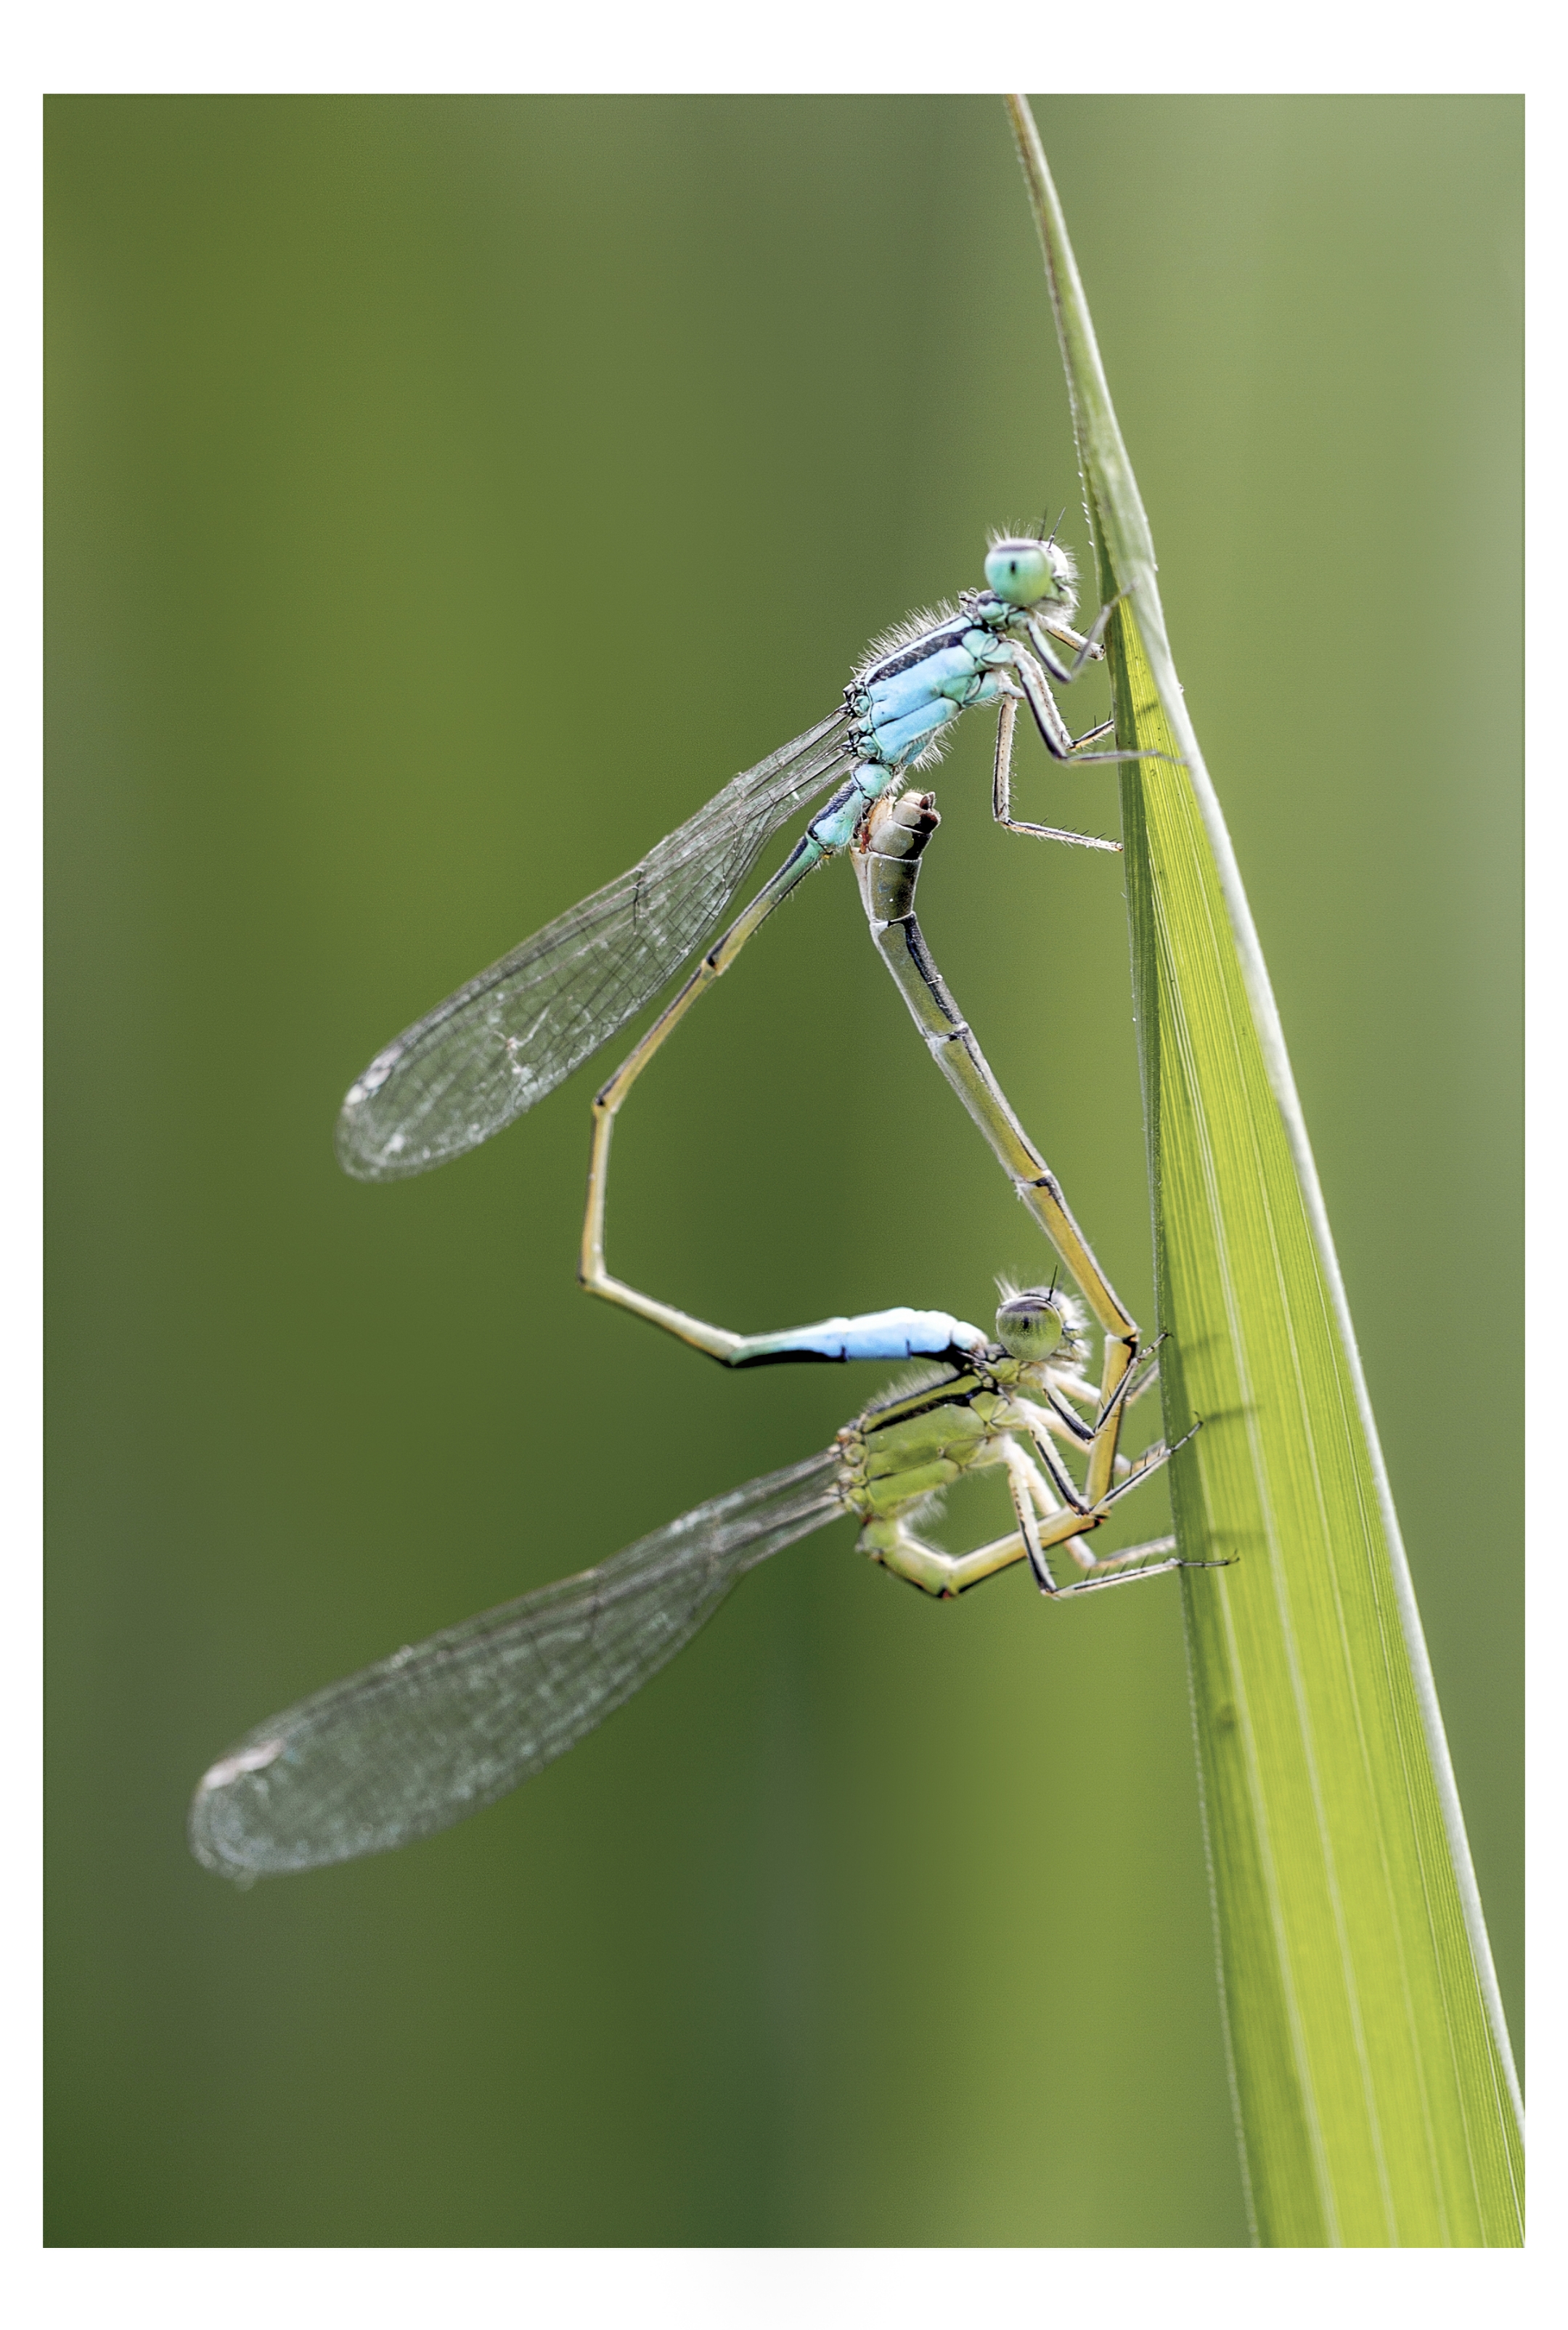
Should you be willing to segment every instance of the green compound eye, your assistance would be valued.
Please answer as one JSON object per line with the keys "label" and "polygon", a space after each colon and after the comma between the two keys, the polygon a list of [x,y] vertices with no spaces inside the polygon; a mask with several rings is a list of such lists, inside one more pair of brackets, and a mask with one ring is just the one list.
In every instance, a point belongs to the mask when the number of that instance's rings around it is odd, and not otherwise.
{"label": "green compound eye", "polygon": [[1061,1345],[1066,1322],[1053,1291],[1034,1288],[1011,1296],[997,1310],[996,1320],[997,1340],[1012,1359],[1034,1363],[1049,1358]]}
{"label": "green compound eye", "polygon": [[1046,545],[1038,540],[1020,538],[1000,541],[993,545],[985,561],[986,580],[997,597],[1020,608],[1033,606],[1044,597],[1058,595],[1058,580],[1055,564]]}

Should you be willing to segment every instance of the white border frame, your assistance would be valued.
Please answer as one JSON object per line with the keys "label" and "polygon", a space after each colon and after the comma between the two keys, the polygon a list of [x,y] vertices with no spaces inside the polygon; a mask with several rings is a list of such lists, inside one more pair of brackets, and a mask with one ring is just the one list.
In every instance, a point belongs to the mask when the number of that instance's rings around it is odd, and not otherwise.
{"label": "white border frame", "polygon": [[[0,488],[5,609],[0,641],[10,742],[0,802],[0,988],[10,1002],[0,1259],[0,1468],[11,1510],[6,1685],[0,1700],[8,1814],[0,2024],[0,2242],[24,2322],[271,2325],[283,2306],[302,2325],[411,2322],[475,2311],[578,2325],[855,2325],[855,2330],[948,2330],[1074,2316],[1101,2328],[1180,2308],[1215,2325],[1252,2318],[1261,2302],[1277,2330],[1316,2329],[1325,2305],[1350,2325],[1419,2316],[1429,2325],[1507,2304],[1511,2323],[1542,2320],[1562,2241],[1561,1984],[1537,1984],[1533,2004],[1534,2173],[1548,2201],[1529,2253],[1254,2252],[1227,2250],[43,2250],[40,2248],[39,1791],[41,1184],[41,98],[47,92],[989,92],[1005,84],[1065,93],[1525,93],[1528,101],[1529,393],[1547,423],[1531,448],[1528,639],[1548,679],[1528,708],[1529,1130],[1531,1523],[1532,1544],[1547,1548],[1562,1493],[1546,1473],[1568,1397],[1563,1331],[1568,1216],[1562,1196],[1563,911],[1556,895],[1568,853],[1556,675],[1561,625],[1563,461],[1552,426],[1563,393],[1563,98],[1547,10],[1503,0],[1481,14],[1445,0],[1325,0],[1289,20],[1215,0],[1124,0],[1113,13],[1008,9],[987,32],[934,0],[808,0],[755,14],[708,0],[605,0],[592,12],[457,0],[439,9],[400,0],[273,0],[267,8],[199,8],[185,0],[45,0],[11,31],[0,100],[6,424]],[[1532,1572],[1531,1766],[1544,1817],[1532,1823],[1531,1937],[1551,1967],[1561,1932],[1563,1562],[1538,1551]]]}

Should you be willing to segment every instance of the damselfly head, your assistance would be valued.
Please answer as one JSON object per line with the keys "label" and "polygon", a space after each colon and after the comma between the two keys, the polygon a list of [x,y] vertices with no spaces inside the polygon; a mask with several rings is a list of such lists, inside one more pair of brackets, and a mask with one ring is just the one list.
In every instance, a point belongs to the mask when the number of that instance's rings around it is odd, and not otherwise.
{"label": "damselfly head", "polygon": [[1082,1312],[1072,1297],[1053,1287],[1015,1290],[1004,1283],[1000,1289],[1003,1298],[996,1315],[997,1339],[1009,1356],[1022,1362],[1037,1364],[1052,1358],[1063,1364],[1081,1348]]}
{"label": "damselfly head", "polygon": [[1074,602],[1074,568],[1071,554],[1054,542],[1024,535],[993,537],[985,564],[986,579],[993,592],[1010,604],[1025,610],[1046,602],[1069,610]]}

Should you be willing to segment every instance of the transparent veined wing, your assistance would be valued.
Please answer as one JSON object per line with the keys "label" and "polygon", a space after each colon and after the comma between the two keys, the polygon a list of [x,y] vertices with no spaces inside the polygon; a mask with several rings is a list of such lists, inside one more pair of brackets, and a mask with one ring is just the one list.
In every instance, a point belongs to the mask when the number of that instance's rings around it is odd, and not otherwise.
{"label": "transparent veined wing", "polygon": [[192,1851],[205,1866],[241,1883],[392,1849],[441,1829],[488,1804],[562,1754],[635,1692],[694,1634],[744,1572],[844,1511],[836,1484],[837,1459],[831,1450],[751,1482],[685,1515],[594,1568],[547,1586],[402,1650],[256,1727],[202,1778],[187,1823]]}
{"label": "transparent veined wing", "polygon": [[540,1100],[632,1017],[713,932],[770,836],[788,819],[827,790],[854,762],[846,744],[851,716],[842,709],[732,781],[622,876],[578,904],[449,997],[382,1050],[346,1094],[336,1128],[337,1154],[345,1170],[363,1180],[383,1180],[423,1172],[480,1144]]}

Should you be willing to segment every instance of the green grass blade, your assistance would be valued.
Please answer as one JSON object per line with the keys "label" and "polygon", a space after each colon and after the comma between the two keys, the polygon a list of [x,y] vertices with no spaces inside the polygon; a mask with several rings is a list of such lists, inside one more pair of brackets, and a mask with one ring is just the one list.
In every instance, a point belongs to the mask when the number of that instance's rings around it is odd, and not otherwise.
{"label": "green grass blade", "polygon": [[1109,636],[1119,738],[1174,757],[1125,765],[1121,785],[1135,995],[1149,1149],[1167,1430],[1204,1425],[1172,1466],[1172,1499],[1184,1552],[1240,1557],[1223,1572],[1184,1574],[1185,1609],[1222,1979],[1242,2155],[1258,2238],[1267,2245],[1516,2245],[1522,2239],[1522,2144],[1518,2089],[1435,1693],[1339,1272],[1270,983],[1222,813],[1186,713],[1167,642],[1148,527],[1113,409],[1059,203],[1028,105],[1007,100],[1043,248],[1065,367],[1103,599],[1128,591]]}

